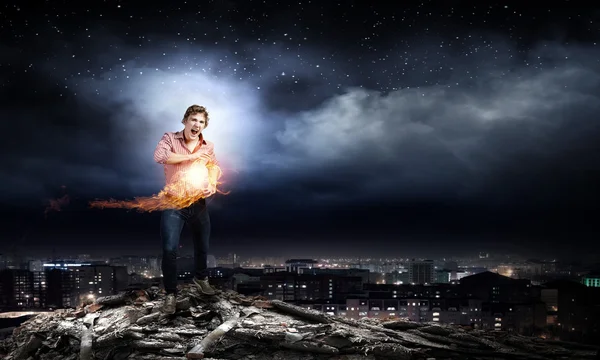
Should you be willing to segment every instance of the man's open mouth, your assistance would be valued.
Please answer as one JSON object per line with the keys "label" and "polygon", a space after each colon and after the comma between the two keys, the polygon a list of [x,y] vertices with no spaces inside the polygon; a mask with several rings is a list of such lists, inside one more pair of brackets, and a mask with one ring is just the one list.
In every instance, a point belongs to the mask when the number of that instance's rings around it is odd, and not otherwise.
{"label": "man's open mouth", "polygon": [[191,133],[194,135],[197,135],[199,132],[199,130],[195,129],[191,129]]}

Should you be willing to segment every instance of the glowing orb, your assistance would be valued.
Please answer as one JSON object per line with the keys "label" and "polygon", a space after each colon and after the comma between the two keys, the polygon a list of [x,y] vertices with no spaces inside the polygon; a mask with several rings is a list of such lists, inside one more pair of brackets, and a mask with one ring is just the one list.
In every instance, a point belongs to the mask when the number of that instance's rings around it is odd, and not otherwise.
{"label": "glowing orb", "polygon": [[190,166],[188,170],[180,173],[175,176],[170,187],[171,192],[178,194],[180,196],[193,196],[205,191],[210,188],[209,173],[207,167],[200,163],[198,163]]}

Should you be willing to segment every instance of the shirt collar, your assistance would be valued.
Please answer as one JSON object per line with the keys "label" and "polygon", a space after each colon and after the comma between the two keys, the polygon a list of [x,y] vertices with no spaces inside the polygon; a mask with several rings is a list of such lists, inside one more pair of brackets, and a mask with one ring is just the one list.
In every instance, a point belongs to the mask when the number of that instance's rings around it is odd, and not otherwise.
{"label": "shirt collar", "polygon": [[[175,138],[184,140],[185,139],[184,136],[183,131],[178,131],[180,132],[176,132],[174,136]],[[200,133],[199,139],[203,145],[205,145],[207,144],[203,137],[203,135],[204,134]]]}

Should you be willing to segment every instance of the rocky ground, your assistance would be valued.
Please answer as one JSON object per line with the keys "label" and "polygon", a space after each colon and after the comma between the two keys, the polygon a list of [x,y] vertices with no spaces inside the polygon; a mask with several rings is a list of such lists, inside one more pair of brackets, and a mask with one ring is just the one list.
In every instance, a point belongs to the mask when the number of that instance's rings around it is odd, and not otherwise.
{"label": "rocky ground", "polygon": [[169,317],[159,312],[165,296],[156,288],[129,292],[97,299],[94,303],[72,310],[59,310],[49,314],[41,314],[27,321],[15,330],[12,337],[0,343],[0,358],[13,360],[90,359],[133,359],[166,360],[203,358],[208,359],[229,359],[302,360],[335,359],[345,360],[376,359],[598,359],[598,348],[576,344],[548,341],[501,332],[490,332],[465,329],[448,325],[415,323],[404,320],[384,321],[369,319],[358,321],[328,315],[278,301],[271,301],[258,297],[245,297],[233,292],[220,292],[210,297],[203,296],[193,287],[184,285],[178,296],[177,312]]}

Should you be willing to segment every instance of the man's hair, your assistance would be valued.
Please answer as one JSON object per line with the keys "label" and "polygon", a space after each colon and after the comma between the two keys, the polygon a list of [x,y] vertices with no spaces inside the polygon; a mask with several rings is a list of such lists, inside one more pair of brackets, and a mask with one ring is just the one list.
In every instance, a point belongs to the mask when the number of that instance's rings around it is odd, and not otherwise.
{"label": "man's hair", "polygon": [[197,105],[193,105],[189,106],[186,111],[181,122],[185,123],[186,119],[191,115],[200,114],[204,114],[206,121],[205,128],[208,127],[209,121],[209,114],[205,107],[203,106]]}

